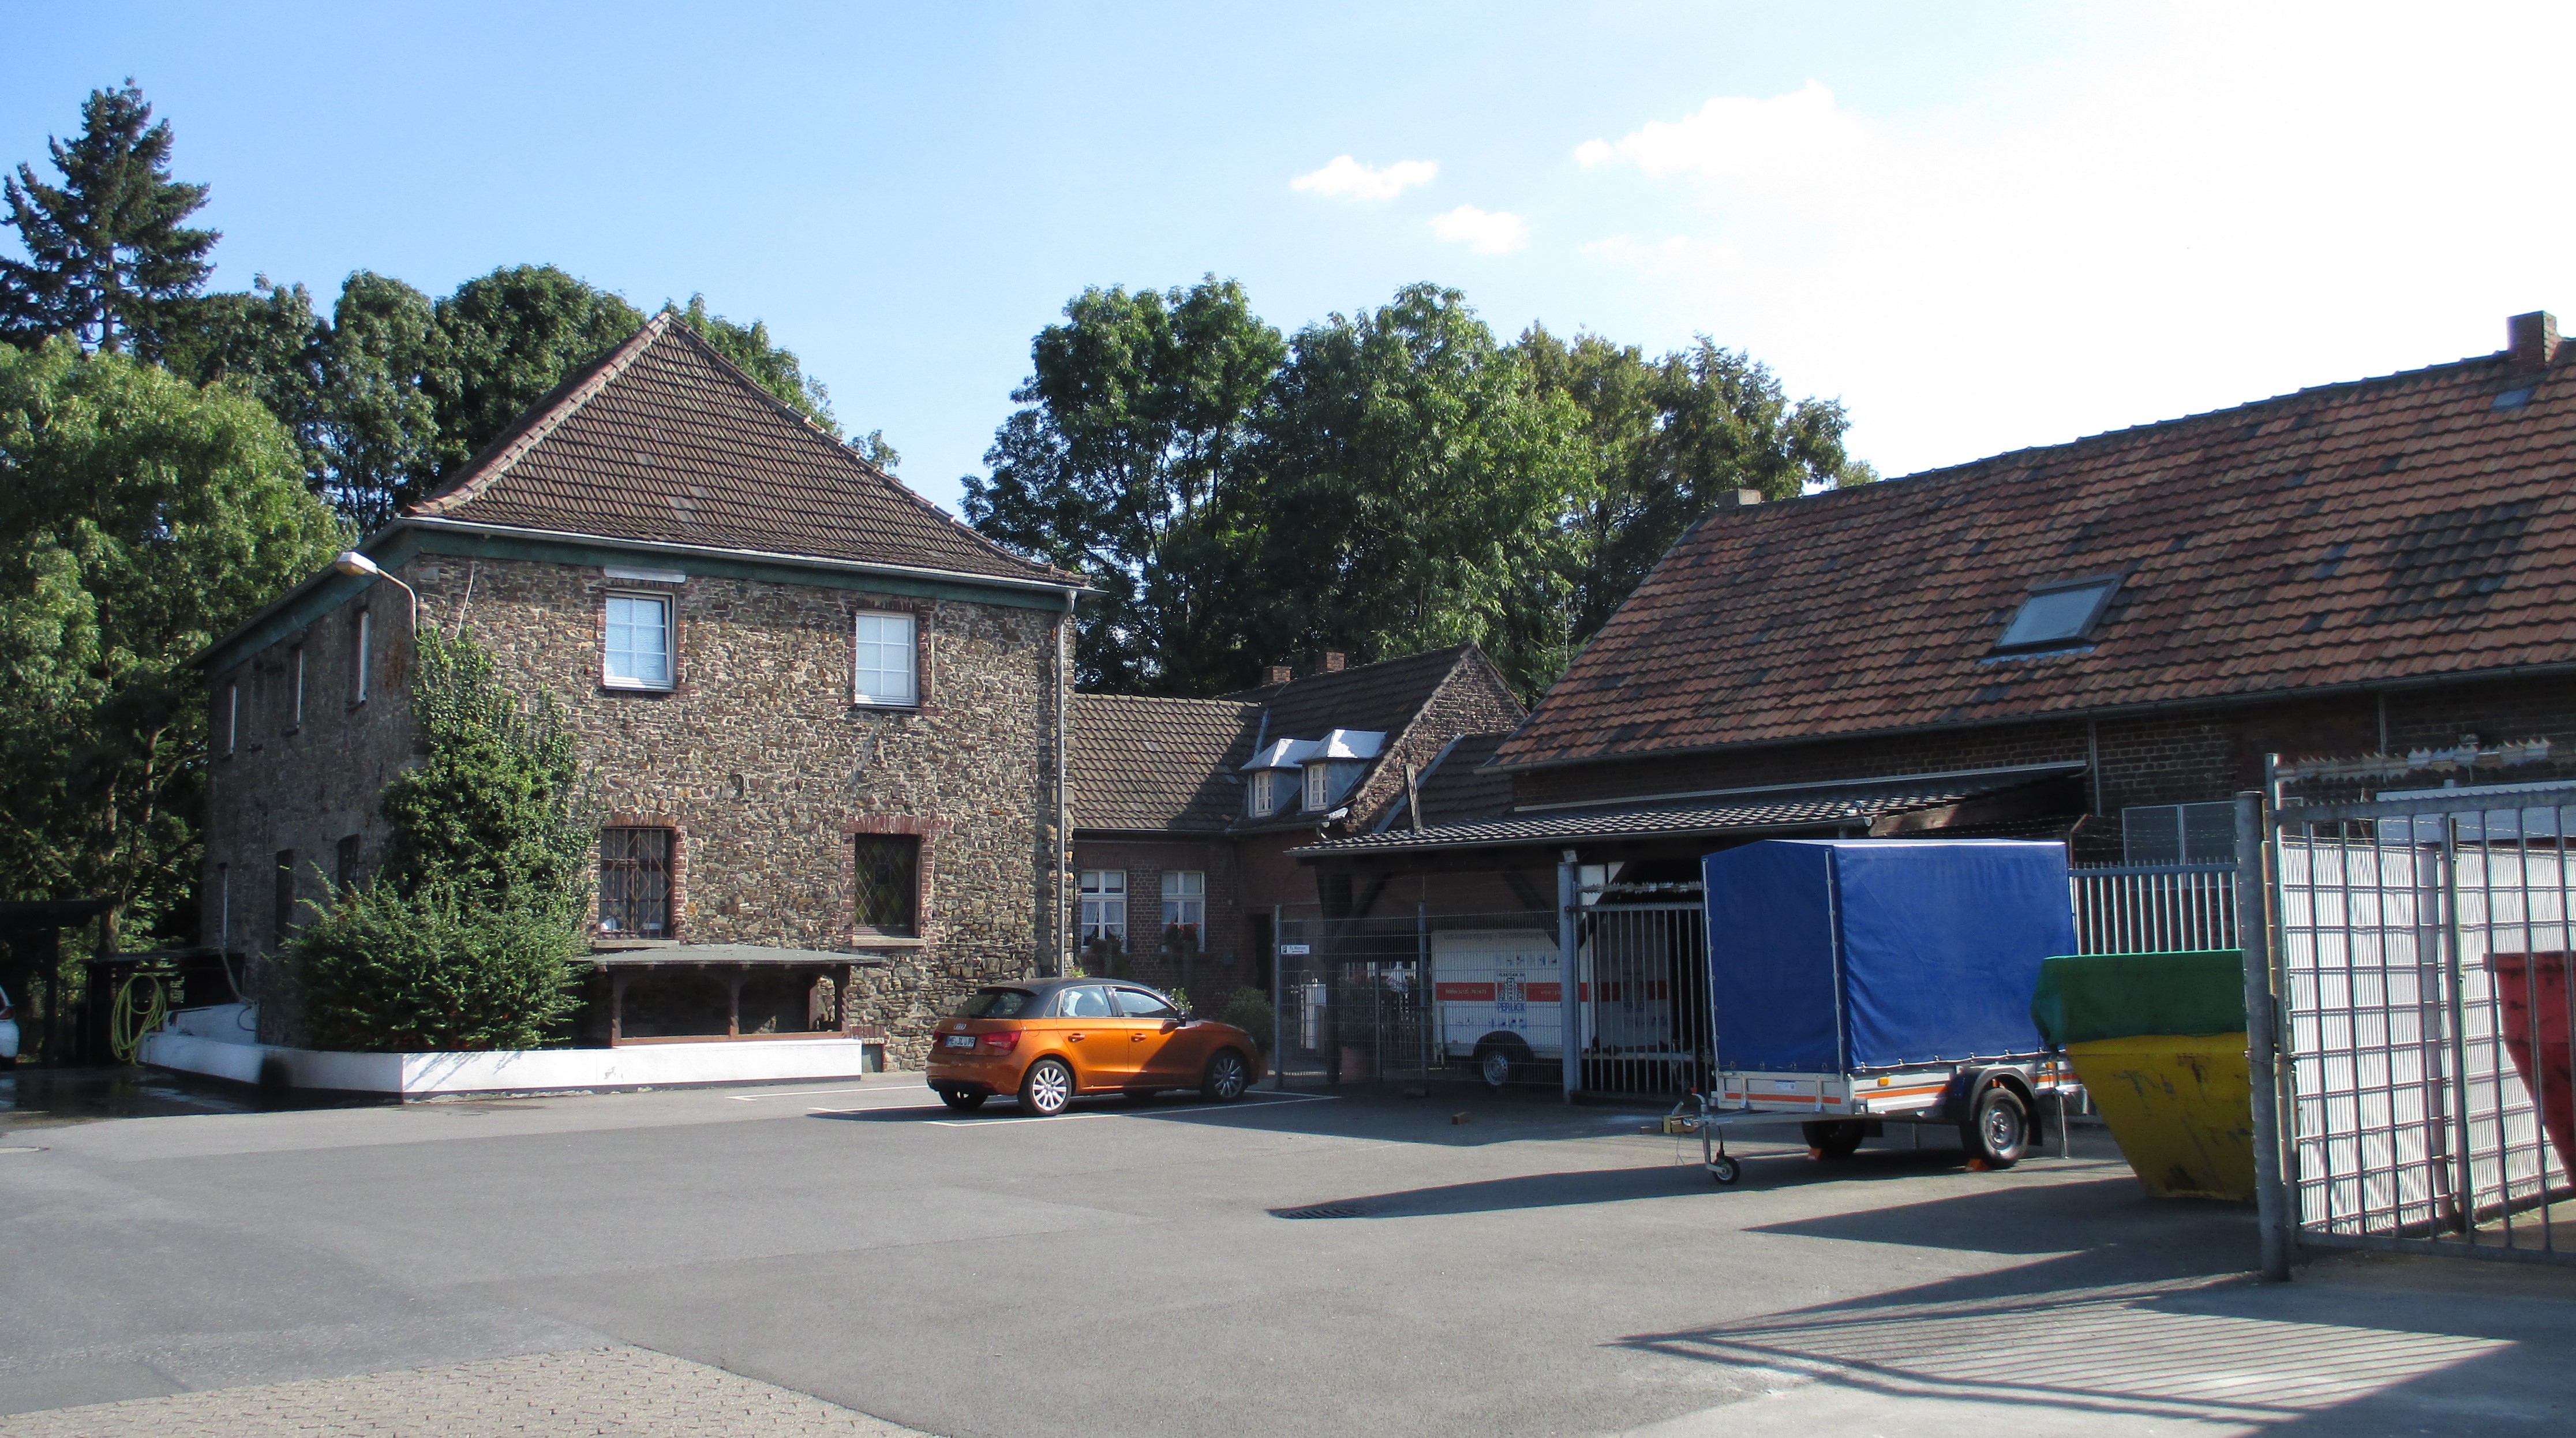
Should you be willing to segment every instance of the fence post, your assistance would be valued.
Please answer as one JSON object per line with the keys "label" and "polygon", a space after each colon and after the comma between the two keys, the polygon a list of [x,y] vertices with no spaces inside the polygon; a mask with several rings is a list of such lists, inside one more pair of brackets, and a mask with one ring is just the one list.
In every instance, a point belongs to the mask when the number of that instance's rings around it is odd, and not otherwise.
{"label": "fence post", "polygon": [[1579,876],[1576,850],[1562,850],[1558,873],[1561,1014],[1560,1037],[1562,1097],[1571,1104],[1578,1086],[1580,1062],[1580,1019],[1578,967],[1580,903],[1578,889]]}
{"label": "fence post", "polygon": [[1284,1017],[1289,1000],[1284,983],[1284,960],[1282,956],[1281,928],[1284,917],[1284,906],[1273,905],[1271,932],[1272,997],[1274,1013],[1272,1059],[1272,1078],[1274,1091],[1285,1091],[1284,1071],[1287,1057],[1284,1045]]}
{"label": "fence post", "polygon": [[2248,789],[2236,797],[2237,872],[2236,877],[2237,931],[2241,949],[2248,1030],[2248,1058],[2262,1277],[2272,1282],[2289,1280],[2289,1198],[2283,1181],[2283,1155],[2276,1075],[2278,1023],[2271,981],[2271,932],[2266,912],[2265,820],[2263,794]]}
{"label": "fence post", "polygon": [[1438,1011],[1435,1005],[1428,937],[1427,904],[1417,903],[1416,923],[1417,957],[1414,980],[1414,1007],[1421,1035],[1420,1056],[1423,1078],[1427,1084],[1433,1073],[1432,1053],[1435,1040],[1432,1027],[1438,1020]]}

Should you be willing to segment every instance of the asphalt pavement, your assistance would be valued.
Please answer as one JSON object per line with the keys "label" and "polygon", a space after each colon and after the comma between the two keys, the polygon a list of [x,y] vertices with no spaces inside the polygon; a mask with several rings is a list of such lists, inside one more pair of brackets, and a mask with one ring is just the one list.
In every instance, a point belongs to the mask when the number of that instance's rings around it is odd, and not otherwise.
{"label": "asphalt pavement", "polygon": [[[2237,1207],[2146,1199],[2099,1131],[2078,1130],[2073,1157],[1970,1173],[1954,1144],[1912,1149],[1903,1130],[1842,1164],[1810,1161],[1791,1128],[1746,1145],[1743,1184],[1713,1188],[1690,1141],[1639,1133],[1652,1114],[1440,1091],[1430,1098],[1258,1094],[1236,1105],[1092,1103],[1056,1120],[942,1111],[912,1077],[863,1082],[287,1112],[198,1112],[19,1128],[0,1135],[0,1415],[0,1432],[289,1432],[207,1416],[426,1404],[458,1384],[565,1416],[561,1432],[800,1432],[842,1410],[932,1435],[1745,1434],[2562,1432],[2575,1412],[2576,1272],[2437,1260],[2341,1259],[2308,1266],[2290,1286],[2251,1283],[2253,1225]],[[640,1413],[703,1373],[786,1416],[660,1428],[609,1424],[621,1373],[650,1377]],[[292,1432],[396,1432],[316,1423]]]}

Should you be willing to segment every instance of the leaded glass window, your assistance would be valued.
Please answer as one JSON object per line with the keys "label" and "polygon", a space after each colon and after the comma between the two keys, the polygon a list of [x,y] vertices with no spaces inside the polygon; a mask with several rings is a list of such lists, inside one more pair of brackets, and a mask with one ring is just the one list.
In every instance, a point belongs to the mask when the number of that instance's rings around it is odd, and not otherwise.
{"label": "leaded glass window", "polygon": [[910,835],[862,835],[854,836],[854,904],[856,928],[861,932],[885,935],[914,936],[917,924],[919,839]]}
{"label": "leaded glass window", "polygon": [[672,833],[665,828],[617,828],[602,830],[599,888],[599,929],[603,935],[631,938],[665,938],[670,936],[670,865]]}

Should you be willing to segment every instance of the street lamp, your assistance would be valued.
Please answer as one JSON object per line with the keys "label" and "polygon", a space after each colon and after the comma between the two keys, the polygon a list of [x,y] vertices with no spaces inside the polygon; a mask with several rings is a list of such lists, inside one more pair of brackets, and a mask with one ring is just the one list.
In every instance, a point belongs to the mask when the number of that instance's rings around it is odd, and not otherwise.
{"label": "street lamp", "polygon": [[410,632],[415,635],[418,631],[419,597],[412,587],[381,567],[371,557],[353,550],[340,552],[334,559],[332,567],[339,572],[350,576],[380,578],[395,584],[405,592],[410,602]]}

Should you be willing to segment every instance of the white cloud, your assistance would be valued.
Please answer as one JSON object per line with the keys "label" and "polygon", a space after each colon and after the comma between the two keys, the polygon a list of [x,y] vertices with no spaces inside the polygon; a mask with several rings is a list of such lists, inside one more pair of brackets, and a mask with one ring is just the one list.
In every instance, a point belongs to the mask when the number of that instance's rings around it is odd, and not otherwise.
{"label": "white cloud", "polygon": [[1430,182],[1437,175],[1437,163],[1425,160],[1400,161],[1378,169],[1362,164],[1349,154],[1340,155],[1320,169],[1295,177],[1291,182],[1294,189],[1350,200],[1381,200],[1393,198],[1407,188]]}
{"label": "white cloud", "polygon": [[2510,44],[2495,17],[2410,12],[2405,24],[2344,24],[2330,8],[2192,9],[2138,21],[2093,55],[1977,77],[1942,108],[1876,108],[1875,93],[1811,82],[1782,94],[1724,95],[1579,145],[1581,206],[1598,227],[1581,254],[1675,332],[1638,340],[1674,344],[1702,331],[1773,364],[1794,392],[1840,395],[1852,409],[1854,451],[1894,474],[2265,397],[2295,387],[2440,362],[2501,346],[2507,313],[2576,306],[2576,267],[2549,238],[2576,227],[2576,192],[2535,178],[2557,105],[2548,86],[2498,85],[2499,67],[2576,40],[2576,12],[2525,11]]}
{"label": "white cloud", "polygon": [[1470,205],[1461,205],[1455,209],[1434,218],[1431,223],[1434,233],[1442,240],[1467,243],[1476,253],[1498,254],[1520,249],[1528,243],[1526,225],[1520,217],[1508,212],[1487,212]]}

